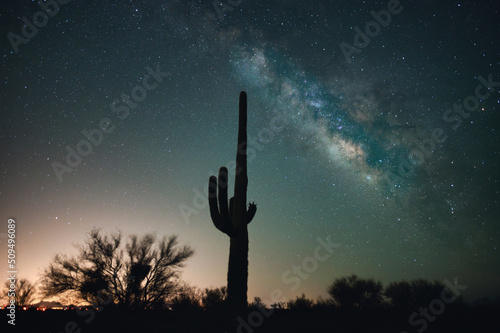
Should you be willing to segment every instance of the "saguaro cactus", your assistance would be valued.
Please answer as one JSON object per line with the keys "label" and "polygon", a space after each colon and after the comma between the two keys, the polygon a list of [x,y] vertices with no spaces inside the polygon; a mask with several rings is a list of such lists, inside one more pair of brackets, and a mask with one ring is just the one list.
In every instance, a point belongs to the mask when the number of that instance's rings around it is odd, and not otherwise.
{"label": "saguaro cactus", "polygon": [[224,167],[220,167],[218,180],[214,175],[209,178],[209,202],[211,218],[216,228],[230,237],[230,248],[228,268],[227,295],[228,309],[237,313],[243,313],[247,307],[248,258],[248,233],[247,224],[251,222],[256,212],[256,205],[252,203],[246,206],[248,181],[247,168],[247,96],[245,92],[241,92],[239,102],[239,117],[238,140],[236,160],[234,197],[228,201],[228,170]]}

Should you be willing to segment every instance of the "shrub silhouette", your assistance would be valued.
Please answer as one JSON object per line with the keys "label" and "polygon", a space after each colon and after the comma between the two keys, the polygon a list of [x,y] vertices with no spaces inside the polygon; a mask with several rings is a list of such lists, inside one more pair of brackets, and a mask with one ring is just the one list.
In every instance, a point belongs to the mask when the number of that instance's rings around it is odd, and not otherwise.
{"label": "shrub silhouette", "polygon": [[361,279],[354,275],[349,276],[336,279],[332,285],[328,288],[328,292],[332,298],[337,307],[342,310],[367,310],[379,307],[382,303],[382,284],[374,279]]}
{"label": "shrub silhouette", "polygon": [[227,288],[223,286],[223,287],[211,289],[207,288],[204,293],[202,297],[202,302],[204,309],[209,310],[220,310],[222,309],[227,298]]}
{"label": "shrub silhouette", "polygon": [[303,293],[300,297],[298,296],[294,299],[288,301],[286,307],[290,310],[301,312],[306,312],[311,310],[314,304],[314,301],[310,299],[306,298],[305,294]]}
{"label": "shrub silhouette", "polygon": [[175,311],[187,313],[197,313],[203,310],[202,305],[202,292],[198,288],[185,285],[174,298],[170,303],[170,308]]}
{"label": "shrub silhouette", "polygon": [[253,302],[249,304],[249,309],[253,310],[262,309],[267,309],[267,307],[265,303],[264,303],[260,297],[254,297],[254,301]]}
{"label": "shrub silhouette", "polygon": [[390,305],[396,308],[408,310],[415,310],[421,306],[428,305],[432,300],[441,298],[441,294],[445,287],[443,284],[438,281],[431,282],[423,279],[419,279],[408,282],[406,281],[392,282],[386,287],[384,294],[386,297],[390,299]]}

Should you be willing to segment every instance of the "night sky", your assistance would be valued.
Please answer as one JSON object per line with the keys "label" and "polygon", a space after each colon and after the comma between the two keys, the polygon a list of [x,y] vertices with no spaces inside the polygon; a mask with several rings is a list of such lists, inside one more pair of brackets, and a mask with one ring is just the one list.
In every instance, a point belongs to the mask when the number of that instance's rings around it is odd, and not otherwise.
{"label": "night sky", "polygon": [[[195,253],[181,275],[187,282],[202,288],[226,285],[229,239],[211,224],[206,194],[209,176],[236,159],[238,94],[244,89],[248,94],[249,172],[248,200],[258,203],[257,215],[249,226],[249,300],[258,295],[266,300],[273,289],[281,289],[288,299],[305,292],[307,297],[327,296],[326,287],[339,277],[353,274],[387,283],[404,279],[451,280],[467,286],[466,298],[499,295],[500,192],[500,94],[499,1],[298,1],[224,1],[225,7],[215,7],[212,1],[139,0],[71,1],[48,13],[46,23],[36,1],[2,1],[1,15],[0,163],[1,275],[7,274],[6,245],[7,219],[16,219],[18,275],[35,281],[56,253],[76,254],[73,244],[83,243],[87,232],[97,225],[106,233],[121,230],[126,234],[178,235],[181,244],[193,246]],[[337,244],[330,257],[300,281],[298,288],[282,276],[314,255],[319,237]],[[29,38],[23,39],[23,16],[31,23],[35,14],[39,31],[24,29]]]}

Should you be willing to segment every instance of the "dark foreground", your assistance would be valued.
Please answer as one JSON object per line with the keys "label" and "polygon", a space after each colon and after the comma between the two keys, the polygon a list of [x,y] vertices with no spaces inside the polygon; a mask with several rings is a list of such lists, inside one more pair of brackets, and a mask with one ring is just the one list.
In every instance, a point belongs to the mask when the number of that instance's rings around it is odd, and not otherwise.
{"label": "dark foreground", "polygon": [[115,309],[106,308],[99,312],[92,310],[82,312],[57,310],[37,311],[16,311],[15,327],[7,324],[7,311],[0,311],[2,332],[50,332],[54,333],[117,332],[228,332],[254,333],[277,332],[382,332],[386,333],[415,332],[440,333],[451,332],[456,333],[463,332],[500,333],[500,308],[494,305],[472,306],[463,306],[456,308],[449,307],[437,315],[430,313],[413,317],[413,325],[408,321],[412,313],[395,310],[379,310],[375,313],[344,313],[330,310],[305,312],[282,310],[264,314],[255,309],[245,320],[240,318],[237,323],[237,328],[232,330],[225,327],[222,313],[206,312],[144,311],[119,311]]}

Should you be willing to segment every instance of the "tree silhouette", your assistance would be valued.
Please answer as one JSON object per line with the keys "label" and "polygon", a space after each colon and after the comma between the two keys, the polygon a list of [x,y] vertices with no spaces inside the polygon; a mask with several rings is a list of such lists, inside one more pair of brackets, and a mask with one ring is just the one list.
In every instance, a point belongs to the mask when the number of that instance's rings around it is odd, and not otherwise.
{"label": "tree silhouette", "polygon": [[119,232],[112,235],[101,235],[100,229],[93,229],[84,245],[77,247],[79,254],[75,257],[68,257],[64,255],[56,255],[54,260],[41,276],[42,290],[45,296],[54,296],[70,293],[82,300],[93,304],[98,303],[104,298],[111,298],[113,303],[133,308],[154,308],[164,306],[167,298],[173,296],[179,288],[179,269],[183,267],[186,260],[193,255],[193,250],[187,246],[179,247],[176,236],[165,237],[157,242],[155,237],[151,235],[146,235],[140,238],[135,235],[130,236],[123,249],[122,242],[122,236]]}
{"label": "tree silhouette", "polygon": [[259,308],[263,309],[267,309],[267,307],[265,303],[263,302],[261,298],[256,296],[255,298],[254,296],[254,300],[253,302],[249,304],[249,308],[255,309],[259,309]]}
{"label": "tree silhouette", "polygon": [[440,298],[442,292],[446,287],[438,281],[431,282],[423,279],[418,279],[409,282],[405,281],[395,282],[391,282],[385,289],[384,295],[390,299],[390,303],[394,308],[404,309],[407,311],[419,308],[421,306],[429,304],[432,300]]}
{"label": "tree silhouette", "polygon": [[170,303],[171,309],[175,311],[196,313],[202,310],[202,300],[203,292],[197,288],[191,286],[185,285],[180,288],[180,290]]}
{"label": "tree silhouette", "polygon": [[310,299],[306,298],[305,294],[303,293],[300,298],[298,295],[295,299],[291,300],[288,301],[286,307],[290,310],[298,311],[303,312],[310,311],[314,305],[314,301]]}
{"label": "tree silhouette", "polygon": [[275,302],[271,304],[271,309],[276,310],[284,310],[286,307],[286,303],[284,302]]}
{"label": "tree silhouette", "polygon": [[[36,289],[35,285],[31,283],[28,279],[24,278],[19,279],[15,279],[14,287],[15,288],[11,289],[11,283],[8,279],[5,283],[5,289],[2,295],[8,299],[13,298],[16,306],[28,306],[32,304],[34,300],[36,293]],[[14,292],[10,291],[14,289]]]}
{"label": "tree silhouette", "polygon": [[226,299],[227,299],[227,289],[224,285],[223,287],[211,289],[207,288],[204,293],[202,297],[202,301],[204,309],[213,310],[218,310],[222,309]]}
{"label": "tree silhouette", "polygon": [[349,276],[336,279],[332,285],[328,288],[328,292],[333,299],[336,306],[343,310],[356,310],[354,309],[364,310],[371,309],[380,306],[382,302],[382,284],[374,279],[361,279],[354,275]]}
{"label": "tree silhouette", "polygon": [[239,118],[238,139],[236,161],[236,171],[234,193],[234,197],[228,201],[228,170],[224,167],[220,168],[218,180],[214,175],[209,178],[209,201],[211,218],[216,228],[230,237],[230,250],[228,267],[227,292],[228,310],[234,314],[240,314],[245,312],[247,308],[248,256],[248,233],[247,224],[251,222],[256,212],[256,204],[250,204],[247,212],[247,204],[246,200],[248,179],[247,174],[247,98],[246,92],[241,92],[239,102]]}
{"label": "tree silhouette", "polygon": [[320,296],[315,302],[313,305],[313,310],[321,312],[325,312],[332,311],[335,307],[335,305],[332,299],[324,299]]}

